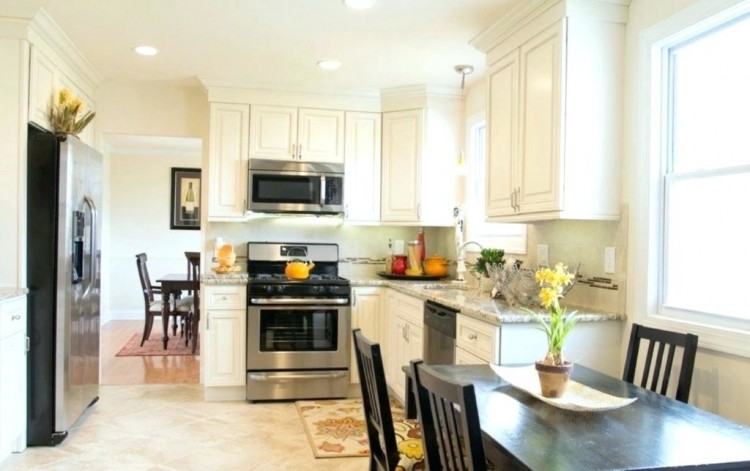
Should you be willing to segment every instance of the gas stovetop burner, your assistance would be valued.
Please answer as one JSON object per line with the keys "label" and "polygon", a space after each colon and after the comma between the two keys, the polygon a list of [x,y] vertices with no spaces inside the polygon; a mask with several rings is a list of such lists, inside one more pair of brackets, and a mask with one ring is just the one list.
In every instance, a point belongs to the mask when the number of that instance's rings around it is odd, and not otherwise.
{"label": "gas stovetop burner", "polygon": [[291,279],[282,274],[274,273],[261,273],[259,274],[254,274],[250,276],[250,283],[261,284],[319,284],[342,285],[349,284],[349,281],[336,275],[322,274],[311,274],[309,278],[303,280]]}

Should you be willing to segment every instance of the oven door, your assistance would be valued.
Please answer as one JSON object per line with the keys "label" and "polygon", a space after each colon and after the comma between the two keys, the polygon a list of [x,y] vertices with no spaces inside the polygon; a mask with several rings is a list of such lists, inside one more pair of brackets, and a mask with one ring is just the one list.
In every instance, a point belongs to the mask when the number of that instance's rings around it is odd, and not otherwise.
{"label": "oven door", "polygon": [[325,304],[315,305],[293,304],[293,303],[307,300],[271,299],[262,301],[287,304],[274,304],[252,305],[248,307],[247,340],[247,369],[257,371],[315,369],[320,370],[349,368],[349,353],[350,309],[348,305],[331,305]]}
{"label": "oven door", "polygon": [[319,213],[334,214],[343,213],[343,178],[337,174],[326,174],[305,172],[285,171],[278,172],[263,170],[251,170],[249,180],[249,210],[257,212]]}

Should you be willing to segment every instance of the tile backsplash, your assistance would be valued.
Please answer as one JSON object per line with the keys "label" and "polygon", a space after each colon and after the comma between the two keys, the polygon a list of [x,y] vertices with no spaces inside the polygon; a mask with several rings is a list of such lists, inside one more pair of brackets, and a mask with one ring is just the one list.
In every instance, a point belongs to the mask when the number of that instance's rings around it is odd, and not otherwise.
{"label": "tile backsplash", "polygon": [[[209,223],[206,228],[204,253],[207,258],[205,266],[210,266],[216,237],[222,237],[224,241],[232,243],[243,265],[248,241],[328,242],[339,244],[341,262],[340,269],[342,276],[354,279],[374,277],[384,267],[380,261],[388,254],[388,239],[414,240],[419,227],[345,225],[333,218],[299,217],[268,217],[241,223]],[[624,215],[620,221],[554,221],[529,224],[527,234],[527,255],[509,257],[521,259],[525,266],[536,268],[536,246],[543,243],[549,247],[549,263],[563,262],[572,269],[581,263],[580,272],[586,277],[608,277],[618,286],[618,290],[608,290],[579,284],[568,294],[568,302],[582,307],[620,313],[625,312],[625,293],[627,249],[627,219]],[[424,228],[428,255],[439,254],[455,261],[454,228]],[[616,247],[616,268],[614,274],[604,274],[604,247]],[[472,261],[476,255],[467,253],[467,260]]]}

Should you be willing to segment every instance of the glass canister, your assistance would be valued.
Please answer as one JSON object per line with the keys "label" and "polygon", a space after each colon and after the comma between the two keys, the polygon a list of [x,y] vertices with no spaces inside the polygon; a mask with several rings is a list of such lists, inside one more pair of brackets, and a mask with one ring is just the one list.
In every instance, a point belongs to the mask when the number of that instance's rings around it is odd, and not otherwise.
{"label": "glass canister", "polygon": [[408,267],[405,273],[409,276],[421,276],[423,273],[422,268],[421,245],[420,240],[415,240],[408,243],[407,251]]}

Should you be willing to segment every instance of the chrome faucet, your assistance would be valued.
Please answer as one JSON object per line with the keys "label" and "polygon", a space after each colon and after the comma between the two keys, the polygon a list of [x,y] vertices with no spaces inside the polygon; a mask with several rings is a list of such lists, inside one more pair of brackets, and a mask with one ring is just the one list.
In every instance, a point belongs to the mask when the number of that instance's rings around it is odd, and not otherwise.
{"label": "chrome faucet", "polygon": [[467,270],[465,262],[465,248],[470,245],[475,245],[481,250],[483,249],[482,245],[475,241],[467,241],[457,246],[457,265],[456,274],[457,272],[456,280],[461,282],[465,281],[464,275]]}

